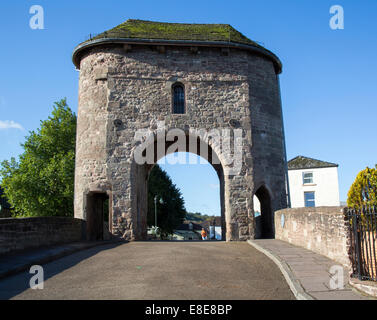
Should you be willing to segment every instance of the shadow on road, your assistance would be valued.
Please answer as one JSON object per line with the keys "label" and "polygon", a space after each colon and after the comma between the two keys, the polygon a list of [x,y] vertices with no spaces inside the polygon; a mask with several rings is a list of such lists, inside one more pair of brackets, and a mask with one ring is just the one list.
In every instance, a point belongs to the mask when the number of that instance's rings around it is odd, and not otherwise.
{"label": "shadow on road", "polygon": [[216,243],[227,242],[224,240],[156,240],[153,239],[149,240],[139,240],[134,242],[138,242],[152,243],[156,242],[166,242],[183,243]]}
{"label": "shadow on road", "polygon": [[[80,251],[43,265],[44,271],[44,281],[58,274],[95,255],[103,251],[109,250],[121,245],[125,244],[127,242],[117,242],[115,243],[107,244]],[[29,271],[25,271],[16,275],[0,280],[0,300],[6,300],[10,299],[15,296],[30,288],[30,279],[35,274],[30,274]]]}

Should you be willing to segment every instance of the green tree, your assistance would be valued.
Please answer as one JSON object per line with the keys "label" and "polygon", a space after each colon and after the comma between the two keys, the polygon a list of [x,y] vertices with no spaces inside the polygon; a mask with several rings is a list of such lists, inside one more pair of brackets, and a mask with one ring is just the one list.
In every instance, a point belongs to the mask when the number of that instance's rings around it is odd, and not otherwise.
{"label": "green tree", "polygon": [[22,146],[24,150],[17,161],[13,158],[9,161],[3,161],[1,165],[0,174],[5,195],[13,208],[16,216],[73,216],[74,173],[75,155],[76,116],[68,106],[65,98],[60,101],[54,103],[52,114],[47,120],[42,121],[39,130],[30,132]]}
{"label": "green tree", "polygon": [[367,168],[359,173],[357,176],[348,193],[348,197],[347,202],[348,207],[360,208],[363,206],[377,206],[377,164],[375,168]]}
{"label": "green tree", "polygon": [[156,195],[163,200],[162,204],[157,201],[157,224],[160,229],[162,238],[164,238],[168,235],[173,233],[173,231],[185,220],[186,210],[184,204],[184,200],[180,191],[173,183],[168,174],[157,165],[155,165],[150,174],[148,182],[148,209],[147,222],[149,227],[155,225],[155,211],[154,198]]}

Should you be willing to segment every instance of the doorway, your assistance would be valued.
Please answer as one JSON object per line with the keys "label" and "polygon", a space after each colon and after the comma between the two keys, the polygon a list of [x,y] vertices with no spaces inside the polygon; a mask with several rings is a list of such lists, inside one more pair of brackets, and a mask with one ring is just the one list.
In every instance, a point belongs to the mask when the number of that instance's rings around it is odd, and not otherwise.
{"label": "doorway", "polygon": [[254,211],[255,217],[254,215],[255,227],[255,239],[274,239],[274,222],[272,209],[271,204],[271,197],[269,192],[265,186],[261,186],[255,193],[254,200]]}
{"label": "doorway", "polygon": [[106,239],[109,233],[109,196],[105,193],[89,193],[87,197],[87,229],[86,227],[87,240],[93,241],[104,240]]}

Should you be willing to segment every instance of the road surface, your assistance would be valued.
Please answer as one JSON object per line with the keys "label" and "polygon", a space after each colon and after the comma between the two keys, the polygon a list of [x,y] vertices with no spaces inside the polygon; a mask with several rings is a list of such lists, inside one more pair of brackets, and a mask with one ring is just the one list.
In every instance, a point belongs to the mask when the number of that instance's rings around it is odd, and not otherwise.
{"label": "road surface", "polygon": [[248,244],[241,242],[152,242],[134,242],[101,246],[79,252],[44,265],[44,288],[40,290],[32,290],[29,286],[30,279],[33,275],[25,272],[0,281],[0,299],[148,299],[152,300],[159,299],[182,299],[186,300],[197,299],[219,300],[246,299],[258,300],[263,299],[295,299],[279,269],[271,260]]}

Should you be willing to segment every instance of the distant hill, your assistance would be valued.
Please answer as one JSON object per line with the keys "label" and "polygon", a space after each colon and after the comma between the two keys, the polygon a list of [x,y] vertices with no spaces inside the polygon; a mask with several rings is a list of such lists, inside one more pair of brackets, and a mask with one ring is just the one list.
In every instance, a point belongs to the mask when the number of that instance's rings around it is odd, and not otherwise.
{"label": "distant hill", "polygon": [[204,215],[198,212],[194,213],[190,212],[187,212],[186,215],[185,219],[188,221],[191,221],[197,223],[202,223],[206,221],[212,221],[214,217],[215,216]]}

